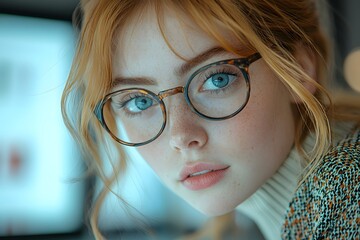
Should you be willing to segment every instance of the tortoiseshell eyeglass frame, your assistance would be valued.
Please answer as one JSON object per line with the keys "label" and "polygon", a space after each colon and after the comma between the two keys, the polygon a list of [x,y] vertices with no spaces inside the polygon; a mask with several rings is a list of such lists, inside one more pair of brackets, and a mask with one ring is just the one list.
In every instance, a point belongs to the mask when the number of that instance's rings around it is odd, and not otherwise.
{"label": "tortoiseshell eyeglass frame", "polygon": [[[183,93],[186,101],[191,110],[199,116],[206,119],[216,121],[228,119],[233,117],[239,113],[246,105],[249,99],[250,95],[250,85],[249,68],[250,64],[261,58],[261,55],[258,53],[254,53],[248,57],[244,58],[229,59],[215,62],[208,65],[202,67],[195,71],[189,78],[185,86],[180,86],[165,90],[161,91],[157,94],[153,92],[146,89],[140,88],[131,88],[123,89],[112,92],[108,94],[101,100],[97,104],[94,110],[94,113],[102,126],[111,136],[113,139],[123,145],[135,147],[141,146],[149,143],[153,141],[160,136],[165,128],[167,120],[166,108],[163,99],[174,95],[179,93]],[[220,117],[211,117],[204,114],[198,111],[193,105],[190,100],[188,90],[191,82],[198,73],[203,71],[209,68],[215,66],[222,65],[224,64],[233,65],[239,68],[243,75],[246,82],[247,92],[246,101],[240,106],[238,110],[226,116]],[[118,138],[115,134],[111,132],[105,121],[103,111],[104,105],[115,95],[126,92],[132,92],[134,91],[138,91],[145,96],[149,95],[158,102],[163,114],[163,124],[161,128],[158,133],[152,138],[148,140],[143,142],[133,143],[124,141]]]}

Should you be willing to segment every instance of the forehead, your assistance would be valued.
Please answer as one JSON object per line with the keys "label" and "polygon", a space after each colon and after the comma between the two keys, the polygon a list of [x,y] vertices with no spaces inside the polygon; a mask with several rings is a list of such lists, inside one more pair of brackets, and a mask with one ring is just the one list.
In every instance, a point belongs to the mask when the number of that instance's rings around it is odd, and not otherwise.
{"label": "forehead", "polygon": [[119,32],[119,37],[115,39],[116,49],[113,58],[113,66],[112,66],[114,78],[120,77],[124,78],[135,77],[142,77],[152,79],[155,81],[162,80],[167,81],[175,70],[184,60],[178,57],[175,52],[186,58],[192,58],[202,51],[216,44],[216,42],[210,38],[195,25],[188,21],[186,23],[173,14],[168,13],[164,15],[164,20],[165,34],[169,44],[165,40],[160,30],[156,15],[154,11],[147,11],[139,17],[131,19]]}
{"label": "forehead", "polygon": [[[159,25],[155,11],[150,10],[145,12],[141,16],[137,16],[131,19],[119,32],[118,39],[115,41],[117,45],[116,51],[117,57],[125,57],[134,56],[139,53],[145,53],[152,50],[150,46],[158,51],[163,50],[169,50],[178,53],[185,58],[192,58],[196,53],[201,52],[207,48],[206,44],[202,41],[211,42],[214,46],[217,42],[210,37],[188,18],[182,14],[177,14],[170,12],[165,13],[163,22],[164,24],[163,33],[161,31]],[[165,40],[163,35],[164,34],[166,39]]]}
{"label": "forehead", "polygon": [[[115,42],[116,49],[113,58],[113,72],[114,78],[121,77],[121,78],[138,77],[165,79],[185,62],[212,48],[222,46],[216,40],[203,30],[187,15],[172,11],[165,11],[163,18],[163,27],[161,30],[155,11],[150,8],[143,12],[143,14],[138,14],[127,22],[119,32]],[[235,39],[220,23],[219,26],[215,26],[219,35],[223,38],[233,42],[233,45],[241,46],[233,39]]]}

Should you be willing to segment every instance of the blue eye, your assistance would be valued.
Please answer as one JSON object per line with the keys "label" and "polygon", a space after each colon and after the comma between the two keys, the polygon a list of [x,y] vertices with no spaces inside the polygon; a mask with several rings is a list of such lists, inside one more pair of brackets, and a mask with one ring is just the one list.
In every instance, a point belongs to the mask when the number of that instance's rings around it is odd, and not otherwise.
{"label": "blue eye", "polygon": [[153,105],[153,100],[149,98],[145,97],[139,97],[135,98],[135,103],[136,107],[140,110],[145,110]]}
{"label": "blue eye", "polygon": [[211,77],[212,84],[217,87],[220,88],[222,88],[228,85],[229,81],[229,76],[228,74],[220,73],[221,74],[216,74]]}
{"label": "blue eye", "polygon": [[138,113],[145,110],[149,108],[153,105],[153,101],[151,98],[143,96],[139,96],[131,99],[124,104],[124,106],[128,112],[133,113]]}
{"label": "blue eye", "polygon": [[152,109],[159,104],[158,100],[150,94],[144,93],[146,91],[138,90],[129,90],[118,93],[111,97],[111,106],[113,113],[121,116],[134,117],[136,116],[139,117],[143,114],[148,114],[149,117],[153,113]]}
{"label": "blue eye", "polygon": [[218,90],[224,88],[225,88],[230,84],[236,79],[236,76],[232,74],[226,73],[218,73],[213,75],[212,75],[208,78],[206,80],[203,85],[201,89],[204,91]]}

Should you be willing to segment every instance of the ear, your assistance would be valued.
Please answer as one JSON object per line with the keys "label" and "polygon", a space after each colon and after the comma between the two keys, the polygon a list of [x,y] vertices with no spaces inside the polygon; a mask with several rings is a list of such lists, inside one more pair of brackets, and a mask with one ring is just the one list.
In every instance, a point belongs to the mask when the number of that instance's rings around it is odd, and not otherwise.
{"label": "ear", "polygon": [[[317,63],[317,59],[314,52],[309,48],[302,45],[298,45],[295,50],[294,55],[294,56],[301,68],[309,77],[315,81],[315,83],[318,82]],[[317,88],[314,82],[310,82],[306,79],[302,79],[301,81],[303,85],[311,94],[315,94]],[[293,101],[298,104],[301,100],[296,98]]]}

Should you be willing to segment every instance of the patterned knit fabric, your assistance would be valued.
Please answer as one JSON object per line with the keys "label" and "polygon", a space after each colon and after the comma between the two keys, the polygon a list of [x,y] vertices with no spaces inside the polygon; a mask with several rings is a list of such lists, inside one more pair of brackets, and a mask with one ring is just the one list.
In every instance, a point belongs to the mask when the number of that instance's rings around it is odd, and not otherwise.
{"label": "patterned knit fabric", "polygon": [[337,145],[333,150],[329,152],[315,170],[301,185],[290,202],[281,234],[283,239],[360,239],[360,129],[351,134]]}

